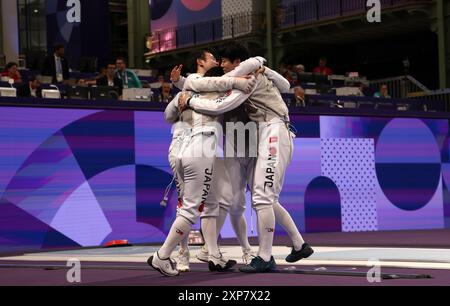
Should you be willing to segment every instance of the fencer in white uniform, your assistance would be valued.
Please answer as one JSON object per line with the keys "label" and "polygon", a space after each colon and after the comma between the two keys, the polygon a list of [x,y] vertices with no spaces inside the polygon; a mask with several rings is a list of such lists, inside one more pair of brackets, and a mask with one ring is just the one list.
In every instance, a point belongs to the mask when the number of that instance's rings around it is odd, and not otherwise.
{"label": "fencer in white uniform", "polygon": [[192,97],[189,101],[189,106],[197,111],[212,114],[224,113],[237,107],[248,99],[247,105],[250,110],[249,116],[253,121],[258,123],[259,135],[258,156],[251,181],[252,203],[258,214],[258,230],[260,238],[260,245],[259,256],[254,259],[251,264],[240,270],[244,272],[264,272],[276,268],[271,252],[275,222],[273,206],[281,207],[278,200],[283,184],[286,169],[292,158],[293,150],[293,135],[289,129],[289,112],[278,90],[266,75],[259,75],[257,88],[249,96],[234,92],[225,99],[222,98],[212,102],[197,96]]}
{"label": "fencer in white uniform", "polygon": [[[233,137],[226,135],[227,144],[226,148],[233,148],[227,151],[225,160],[219,159],[216,160],[217,175],[215,180],[220,188],[216,193],[220,209],[217,221],[217,235],[219,235],[226,218],[230,213],[230,219],[243,252],[243,261],[246,265],[254,257],[254,253],[251,248],[247,234],[247,224],[244,215],[246,208],[246,193],[248,182],[248,178],[252,175],[254,166],[256,161],[255,157],[250,157],[248,153],[248,145],[244,145],[246,152],[236,152]],[[264,59],[260,57],[248,59],[239,63],[227,71],[228,67],[222,66],[227,73],[224,77],[237,76],[241,76],[249,74],[260,68]],[[234,134],[233,128],[227,129],[226,127],[228,123],[241,123],[246,124],[249,120],[243,106],[226,114],[224,121],[224,129],[227,133]],[[196,92],[222,91],[226,86],[217,86],[217,83],[213,84],[204,79],[192,81],[194,79],[190,78],[190,86]],[[265,74],[283,91],[289,90],[290,85],[288,81],[274,71],[266,69]],[[205,245],[197,256],[199,260],[208,262],[208,254],[207,245]],[[186,79],[177,75],[177,80],[173,83],[178,87],[185,87]],[[241,52],[236,52],[236,56],[244,57]],[[258,137],[249,137],[248,141],[252,141]],[[227,56],[234,51],[225,52],[226,57]],[[256,134],[256,130],[252,132]]]}
{"label": "fencer in white uniform", "polygon": [[[179,128],[189,132],[184,141],[180,142],[181,146],[177,146],[177,141],[171,148],[171,165],[178,180],[184,186],[181,191],[182,197],[176,219],[162,248],[148,259],[148,264],[166,276],[179,276],[179,271],[170,256],[178,244],[188,236],[192,225],[196,223],[202,212],[204,218],[212,221],[210,226],[206,230],[205,238],[208,244],[209,256],[209,270],[214,271],[224,271],[235,265],[235,261],[224,258],[220,252],[217,245],[216,222],[218,207],[218,202],[214,200],[212,191],[217,142],[219,132],[217,128],[218,117],[196,113],[188,109],[179,116],[181,122],[189,127],[185,128]],[[249,88],[249,81],[245,79],[228,78],[226,83],[214,84],[215,80],[210,80],[208,84],[217,88],[222,84],[236,88]],[[205,61],[214,61],[212,54],[205,52],[203,59],[206,55]],[[193,75],[191,79],[197,78]],[[217,95],[209,98],[217,97]]]}
{"label": "fencer in white uniform", "polygon": [[[210,201],[219,201],[219,209],[216,213],[217,217],[214,221],[212,213],[207,216],[204,212],[201,217],[201,223],[203,234],[207,233],[207,228],[213,226],[212,222],[217,222],[216,227],[216,234],[218,238],[228,212],[231,212],[232,216],[231,220],[234,228],[243,250],[243,260],[246,265],[254,256],[254,254],[248,241],[246,222],[243,215],[245,210],[245,191],[241,192],[237,188],[233,188],[236,184],[231,185],[232,182],[243,180],[244,188],[246,188],[246,180],[240,176],[236,180],[231,180],[229,175],[234,175],[233,170],[237,167],[232,168],[233,164],[230,158],[217,158],[215,164],[216,171],[218,175],[215,176],[214,185],[220,186],[220,188],[212,188],[218,192],[213,192],[210,198],[215,198]],[[176,159],[179,151],[182,146],[184,141],[190,137],[190,131],[189,127],[184,127],[178,122],[179,118],[178,107],[174,100],[167,106],[165,114],[166,120],[170,123],[175,124],[174,135],[173,139],[169,152],[169,160],[174,174],[179,196],[179,208],[182,204],[182,194],[184,190],[183,178],[177,174]],[[205,70],[202,66],[198,68],[199,73],[191,75],[187,78],[180,77],[181,70],[181,66],[175,67],[174,71],[178,70],[178,75],[172,74],[171,78],[175,86],[183,90],[190,90],[194,92],[206,91],[211,92],[224,92],[234,86],[228,80],[224,83],[216,78],[202,78]],[[178,269],[182,272],[187,272],[191,269],[189,262],[190,258],[187,236],[180,245],[180,249],[176,260]],[[256,70],[260,65],[260,61],[255,59],[250,59],[242,63],[240,71],[236,71],[235,76],[244,75],[248,72]],[[206,243],[197,257],[200,261],[209,262],[209,255]],[[243,90],[249,90],[242,81],[240,83],[235,81],[234,87],[241,85]],[[203,80],[202,85],[191,81],[201,79]],[[245,157],[239,161],[247,161]],[[239,203],[240,205],[232,205],[232,203]],[[239,195],[243,195],[243,200],[239,197]],[[237,187],[243,184],[238,182]]]}

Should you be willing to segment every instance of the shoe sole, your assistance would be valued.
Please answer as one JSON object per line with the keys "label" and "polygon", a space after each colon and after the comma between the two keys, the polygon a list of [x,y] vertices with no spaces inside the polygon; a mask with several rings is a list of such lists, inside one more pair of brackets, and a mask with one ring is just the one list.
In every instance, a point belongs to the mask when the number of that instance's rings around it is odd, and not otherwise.
{"label": "shoe sole", "polygon": [[147,262],[150,267],[151,267],[157,271],[161,274],[168,277],[175,277],[180,275],[180,273],[176,274],[178,275],[173,275],[166,273],[162,270],[157,267],[154,266],[152,262],[153,262],[153,258],[155,257],[151,256],[148,260]]}
{"label": "shoe sole", "polygon": [[214,264],[212,261],[209,261],[209,268],[210,272],[223,272],[229,270],[234,267],[237,263],[237,262],[233,260],[229,260],[226,264],[225,267],[223,267],[219,265]]}
{"label": "shoe sole", "polygon": [[242,268],[240,268],[239,271],[243,273],[253,274],[262,273],[271,273],[277,270],[278,269],[274,268],[267,269],[263,271],[250,270],[246,270]]}

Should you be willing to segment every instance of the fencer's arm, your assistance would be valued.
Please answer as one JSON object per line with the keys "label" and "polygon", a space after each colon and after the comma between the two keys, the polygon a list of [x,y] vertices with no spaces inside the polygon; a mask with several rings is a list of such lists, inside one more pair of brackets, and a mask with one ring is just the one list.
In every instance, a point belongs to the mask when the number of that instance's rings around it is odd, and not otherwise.
{"label": "fencer's arm", "polygon": [[179,121],[179,116],[178,103],[181,93],[178,93],[176,97],[172,100],[166,108],[165,113],[165,120],[169,123],[173,124]]}
{"label": "fencer's arm", "polygon": [[185,77],[181,76],[180,76],[179,80],[177,82],[173,82],[173,85],[180,90],[183,90],[185,84],[187,79]]}
{"label": "fencer's arm", "polygon": [[232,77],[215,77],[193,78],[188,78],[185,84],[185,90],[199,93],[214,92],[227,92],[231,90],[236,89],[240,90],[246,93],[249,93],[254,90],[257,81],[255,77],[251,76],[251,77],[242,78]]}
{"label": "fencer's arm", "polygon": [[203,98],[199,95],[195,95],[190,99],[189,103],[189,107],[195,111],[204,114],[213,116],[217,116],[226,113],[235,109],[245,102],[249,98],[250,94],[246,94],[239,90],[234,90],[214,100]]}
{"label": "fencer's arm", "polygon": [[291,85],[289,81],[277,72],[267,67],[265,67],[265,74],[269,80],[271,80],[279,90],[281,94],[282,93],[289,93],[290,91]]}
{"label": "fencer's arm", "polygon": [[199,93],[206,92],[226,92],[233,89],[234,82],[234,78],[228,77],[205,77],[201,78],[188,78],[184,85],[185,90],[191,91]]}
{"label": "fencer's arm", "polygon": [[232,71],[224,75],[227,77],[236,77],[245,76],[253,73],[264,66],[266,59],[262,57],[253,57],[243,62],[237,67]]}

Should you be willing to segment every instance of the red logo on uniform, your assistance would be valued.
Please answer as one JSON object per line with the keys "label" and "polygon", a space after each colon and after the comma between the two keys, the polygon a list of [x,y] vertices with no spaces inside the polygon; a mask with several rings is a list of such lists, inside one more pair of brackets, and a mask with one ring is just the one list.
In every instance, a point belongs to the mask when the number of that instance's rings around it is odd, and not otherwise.
{"label": "red logo on uniform", "polygon": [[178,229],[177,228],[176,233],[179,234],[181,236],[185,235],[184,234],[184,232]]}
{"label": "red logo on uniform", "polygon": [[202,213],[203,213],[205,206],[205,205],[206,204],[202,203],[199,208],[199,212]]}
{"label": "red logo on uniform", "polygon": [[181,199],[179,199],[178,203],[178,207],[180,210],[183,206],[183,203]]}
{"label": "red logo on uniform", "polygon": [[274,143],[278,142],[278,137],[270,137],[269,139],[269,143]]}

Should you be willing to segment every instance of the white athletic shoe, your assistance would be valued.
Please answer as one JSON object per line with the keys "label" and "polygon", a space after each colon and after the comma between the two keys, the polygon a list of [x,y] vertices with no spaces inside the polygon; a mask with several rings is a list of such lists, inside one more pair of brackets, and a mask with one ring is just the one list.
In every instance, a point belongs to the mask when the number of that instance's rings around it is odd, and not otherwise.
{"label": "white athletic shoe", "polygon": [[214,256],[213,255],[209,256],[209,270],[212,272],[219,272],[226,271],[230,269],[236,265],[238,263],[234,260],[230,260],[226,258],[225,258],[221,253],[219,258],[218,258]]}
{"label": "white athletic shoe", "polygon": [[203,245],[201,249],[199,253],[199,254],[196,255],[196,258],[200,261],[207,263],[209,262],[209,253],[206,245]]}
{"label": "white athletic shoe", "polygon": [[175,262],[169,258],[164,260],[159,258],[158,252],[157,252],[147,260],[148,265],[150,266],[165,276],[172,277],[179,276],[180,272],[177,270]]}
{"label": "white athletic shoe", "polygon": [[180,249],[178,255],[176,259],[177,265],[177,269],[178,271],[183,273],[186,272],[190,272],[190,262],[189,264],[190,258],[190,253],[188,249],[184,250]]}
{"label": "white athletic shoe", "polygon": [[250,264],[251,261],[256,257],[256,253],[252,250],[251,249],[243,251],[243,257],[242,255],[243,264],[246,265]]}

